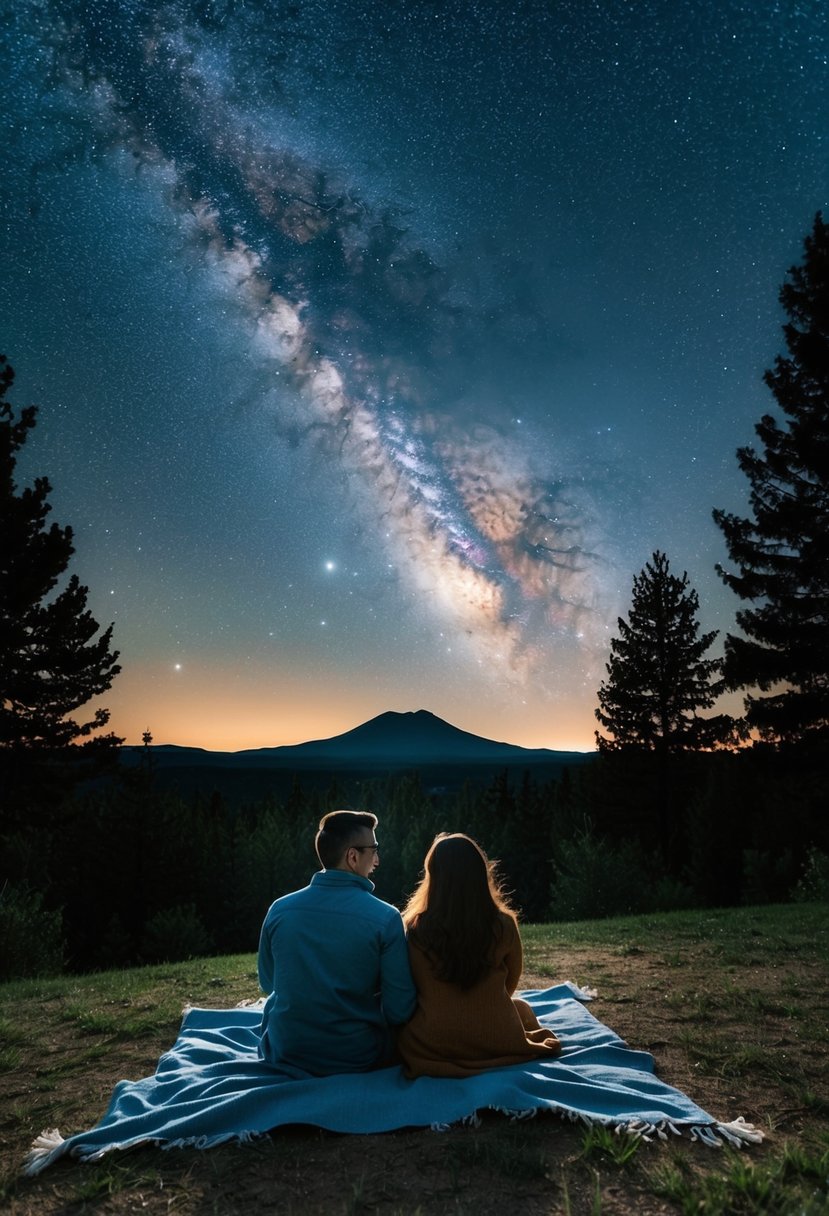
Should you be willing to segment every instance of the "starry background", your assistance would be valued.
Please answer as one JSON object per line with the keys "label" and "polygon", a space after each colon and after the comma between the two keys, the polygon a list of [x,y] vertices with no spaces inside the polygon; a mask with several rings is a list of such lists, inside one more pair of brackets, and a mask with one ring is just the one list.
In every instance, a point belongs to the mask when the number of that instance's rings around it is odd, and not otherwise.
{"label": "starry background", "polygon": [[112,621],[124,671],[106,697],[114,730],[136,744],[147,727],[157,741],[226,749],[283,744],[336,734],[382,711],[427,708],[466,730],[527,746],[592,748],[596,695],[618,613],[628,610],[632,577],[658,547],[698,590],[704,627],[733,630],[736,603],[713,569],[726,555],[710,509],[746,509],[746,488],[734,456],[773,401],[760,378],[782,346],[778,290],[828,192],[829,46],[822,2],[595,0],[538,3],[329,0],[143,3],[138,0],[3,0],[0,343],[16,369],[15,404],[39,403],[39,420],[19,469],[21,482],[43,472],[53,481],[53,518],[75,528],[77,571],[102,626]]}

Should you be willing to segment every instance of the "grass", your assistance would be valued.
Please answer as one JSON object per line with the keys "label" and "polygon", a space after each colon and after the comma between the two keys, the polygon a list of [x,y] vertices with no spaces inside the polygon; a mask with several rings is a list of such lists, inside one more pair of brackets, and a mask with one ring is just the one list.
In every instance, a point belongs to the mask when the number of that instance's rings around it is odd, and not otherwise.
{"label": "grass", "polygon": [[520,1124],[507,1124],[498,1137],[471,1138],[450,1143],[448,1150],[449,1157],[465,1170],[485,1171],[506,1178],[543,1178],[547,1176],[551,1167],[549,1158],[544,1149],[534,1138],[525,1136],[525,1125]]}
{"label": "grass", "polygon": [[175,1038],[183,1005],[227,1006],[258,995],[252,954],[126,971],[0,985],[0,1207],[15,1216],[49,1213],[217,1213],[228,1216],[253,1210],[291,1216],[416,1216],[436,1212],[484,1216],[517,1207],[526,1216],[571,1213],[575,1216],[652,1216],[667,1212],[712,1215],[768,1212],[775,1216],[812,1216],[829,1208],[829,908],[822,904],[673,913],[521,928],[525,946],[525,987],[538,987],[567,978],[600,989],[593,1011],[634,1047],[653,1052],[658,1073],[720,1119],[743,1115],[769,1133],[765,1144],[742,1151],[712,1150],[683,1139],[645,1141],[544,1116],[517,1123],[486,1113],[477,1127],[458,1126],[440,1134],[418,1131],[359,1137],[334,1136],[309,1128],[287,1128],[251,1146],[163,1152],[148,1147],[83,1166],[63,1160],[32,1180],[19,1171],[28,1145],[41,1128],[58,1125],[64,1133],[90,1126],[101,1116],[116,1081],[148,1075]]}
{"label": "grass", "polygon": [[696,1180],[683,1163],[673,1163],[657,1167],[651,1171],[651,1181],[656,1194],[673,1202],[682,1216],[696,1216],[701,1212],[709,1216],[734,1216],[738,1213],[767,1213],[773,1216],[816,1216],[829,1210],[826,1181],[829,1174],[829,1142],[824,1136],[824,1147],[807,1147],[786,1143],[777,1157],[759,1164],[731,1152],[727,1154],[724,1169]]}
{"label": "grass", "polygon": [[642,1146],[643,1142],[640,1138],[624,1133],[617,1133],[608,1127],[597,1125],[590,1128],[585,1132],[582,1145],[582,1156],[586,1161],[597,1160],[608,1161],[619,1168],[631,1164]]}
{"label": "grass", "polygon": [[133,1192],[137,1187],[156,1186],[158,1181],[158,1174],[150,1170],[138,1170],[128,1164],[120,1164],[115,1161],[109,1161],[87,1178],[82,1179],[73,1191],[73,1203],[83,1204],[102,1197],[115,1195],[121,1192]]}
{"label": "grass", "polygon": [[[684,953],[688,946],[705,947],[710,955],[724,962],[742,966],[756,958],[767,964],[770,957],[788,956],[801,949],[825,962],[829,960],[829,944],[826,937],[828,913],[826,904],[798,904],[739,908],[688,910],[576,922],[522,926],[525,953],[540,950],[544,953],[557,945],[572,947],[595,945],[615,947],[621,955],[649,953],[662,957],[667,953]],[[752,960],[747,960],[747,946],[752,947]]]}

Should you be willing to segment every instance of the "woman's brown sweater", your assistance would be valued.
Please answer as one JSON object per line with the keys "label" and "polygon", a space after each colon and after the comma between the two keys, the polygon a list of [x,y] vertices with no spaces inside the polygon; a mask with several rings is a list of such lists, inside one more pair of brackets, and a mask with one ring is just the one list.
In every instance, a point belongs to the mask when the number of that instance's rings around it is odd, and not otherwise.
{"label": "woman's brown sweater", "polygon": [[413,977],[418,993],[418,1004],[413,1017],[398,1033],[398,1046],[407,1076],[464,1077],[489,1068],[520,1063],[532,1058],[557,1056],[562,1046],[553,1031],[541,1026],[527,1003],[513,996],[522,972],[523,956],[518,927],[513,917],[502,913],[500,939],[495,949],[493,965],[484,977],[469,989],[438,979],[427,954],[410,939],[409,953]]}

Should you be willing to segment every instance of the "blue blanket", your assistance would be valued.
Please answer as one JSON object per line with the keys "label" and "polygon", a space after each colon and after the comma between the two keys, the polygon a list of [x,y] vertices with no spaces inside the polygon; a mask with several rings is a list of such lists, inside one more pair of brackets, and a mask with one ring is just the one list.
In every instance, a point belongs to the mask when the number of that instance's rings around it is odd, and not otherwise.
{"label": "blue blanket", "polygon": [[551,1026],[564,1044],[560,1058],[488,1070],[465,1079],[426,1078],[408,1081],[398,1066],[367,1073],[296,1079],[281,1074],[262,1063],[256,1054],[261,1011],[251,1008],[220,1010],[193,1008],[186,1012],[175,1046],[161,1057],[155,1075],[135,1082],[121,1081],[115,1088],[108,1111],[97,1126],[64,1140],[56,1130],[43,1133],[35,1142],[24,1168],[33,1175],[64,1154],[95,1161],[108,1151],[150,1142],[164,1148],[185,1147],[207,1148],[228,1141],[248,1141],[284,1124],[307,1124],[341,1133],[375,1133],[410,1127],[442,1128],[490,1109],[518,1118],[548,1110],[573,1119],[614,1126],[646,1137],[684,1130],[707,1144],[757,1142],[763,1135],[741,1119],[721,1124],[680,1092],[656,1078],[651,1055],[629,1049],[614,1032],[597,1020],[581,1003],[588,995],[569,983],[546,990],[522,992],[543,1024]]}

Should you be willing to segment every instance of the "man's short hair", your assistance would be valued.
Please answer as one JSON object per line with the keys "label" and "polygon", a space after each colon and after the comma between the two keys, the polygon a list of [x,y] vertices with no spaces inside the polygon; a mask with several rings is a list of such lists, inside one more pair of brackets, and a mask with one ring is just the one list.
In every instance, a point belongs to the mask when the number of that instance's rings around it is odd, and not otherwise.
{"label": "man's short hair", "polygon": [[377,816],[370,812],[358,812],[347,810],[337,810],[327,814],[321,819],[315,842],[315,848],[321,865],[327,869],[336,867],[341,861],[346,851],[358,838],[360,829],[367,828],[373,831],[378,823]]}

